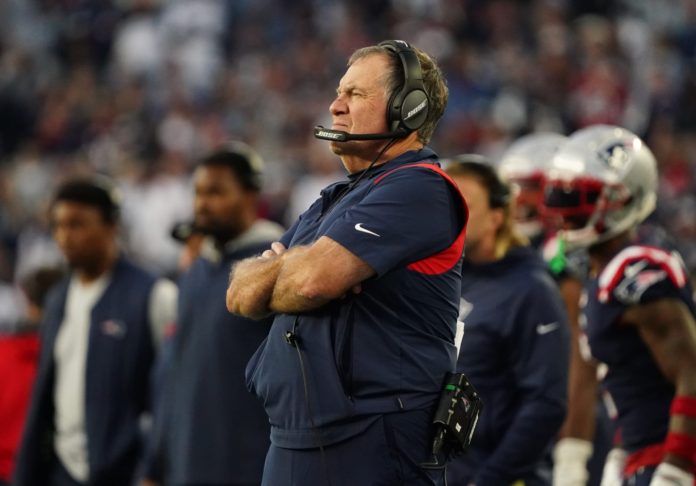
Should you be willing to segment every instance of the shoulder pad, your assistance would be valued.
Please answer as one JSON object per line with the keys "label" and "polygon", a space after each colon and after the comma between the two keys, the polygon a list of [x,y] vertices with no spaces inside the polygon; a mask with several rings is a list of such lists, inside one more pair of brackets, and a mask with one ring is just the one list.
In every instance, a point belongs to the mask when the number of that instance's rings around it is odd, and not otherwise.
{"label": "shoulder pad", "polygon": [[676,288],[682,288],[687,282],[687,277],[681,257],[675,252],[668,252],[657,247],[641,246],[630,246],[618,253],[608,264],[599,277],[598,294],[599,302],[607,303],[612,295],[621,302],[628,304],[634,304],[640,302],[641,296],[652,286],[668,278]]}

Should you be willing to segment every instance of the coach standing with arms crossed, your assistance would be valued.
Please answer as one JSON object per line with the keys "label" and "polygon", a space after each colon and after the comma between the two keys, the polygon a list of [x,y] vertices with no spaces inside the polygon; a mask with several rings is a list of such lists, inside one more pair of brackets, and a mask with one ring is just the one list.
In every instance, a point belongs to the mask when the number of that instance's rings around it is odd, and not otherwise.
{"label": "coach standing with arms crossed", "polygon": [[447,88],[439,68],[429,56],[401,41],[389,41],[354,52],[330,108],[333,129],[316,128],[315,136],[332,140],[331,146],[349,173],[348,180],[326,187],[320,197],[276,243],[259,258],[244,260],[233,268],[226,303],[231,312],[257,318],[276,313],[268,339],[247,366],[248,387],[263,400],[271,424],[271,443],[264,470],[263,485],[444,485],[443,471],[426,471],[418,465],[427,458],[432,438],[430,423],[445,373],[454,370],[456,355],[454,336],[459,303],[461,258],[467,215],[465,202],[453,182],[440,170],[436,154],[425,147],[447,103]]}

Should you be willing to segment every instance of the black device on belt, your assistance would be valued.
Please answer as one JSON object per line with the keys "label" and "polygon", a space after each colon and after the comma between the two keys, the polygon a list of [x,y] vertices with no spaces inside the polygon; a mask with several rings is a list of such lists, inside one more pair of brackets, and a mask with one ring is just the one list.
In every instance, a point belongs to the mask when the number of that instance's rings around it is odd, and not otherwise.
{"label": "black device on belt", "polygon": [[420,466],[429,469],[436,469],[444,467],[448,461],[467,450],[471,442],[483,404],[480,397],[473,386],[463,373],[447,373],[444,380],[443,387],[435,413],[433,423],[435,433],[433,439],[430,459]]}

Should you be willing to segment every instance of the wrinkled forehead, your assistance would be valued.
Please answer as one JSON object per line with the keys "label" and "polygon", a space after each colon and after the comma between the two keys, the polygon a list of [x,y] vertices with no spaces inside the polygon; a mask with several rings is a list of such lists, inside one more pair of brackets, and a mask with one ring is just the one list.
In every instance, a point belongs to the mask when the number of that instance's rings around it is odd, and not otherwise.
{"label": "wrinkled forehead", "polygon": [[385,54],[377,53],[372,53],[357,59],[350,65],[341,79],[338,87],[339,91],[348,91],[358,89],[385,89],[389,71],[389,59]]}

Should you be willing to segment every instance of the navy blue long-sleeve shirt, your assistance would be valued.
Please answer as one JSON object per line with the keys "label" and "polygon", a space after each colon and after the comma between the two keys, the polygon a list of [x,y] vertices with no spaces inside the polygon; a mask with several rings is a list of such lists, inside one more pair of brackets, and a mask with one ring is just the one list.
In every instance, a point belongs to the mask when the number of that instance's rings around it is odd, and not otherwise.
{"label": "navy blue long-sleeve shirt", "polygon": [[501,260],[488,264],[476,265],[464,262],[460,319],[464,324],[464,334],[457,367],[467,375],[482,397],[484,405],[470,451],[449,466],[448,479],[451,484],[467,484],[471,481],[478,486],[510,484],[521,479],[527,484],[544,484],[543,459],[565,416],[569,351],[569,332],[566,315],[560,295],[541,258],[530,248],[514,248]]}

